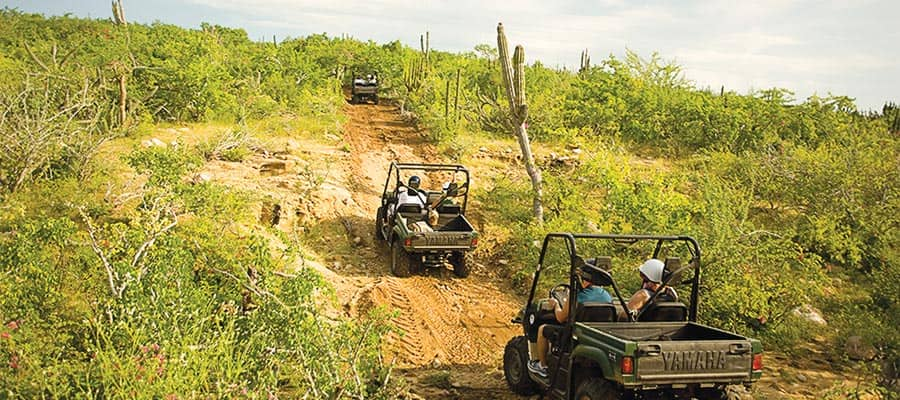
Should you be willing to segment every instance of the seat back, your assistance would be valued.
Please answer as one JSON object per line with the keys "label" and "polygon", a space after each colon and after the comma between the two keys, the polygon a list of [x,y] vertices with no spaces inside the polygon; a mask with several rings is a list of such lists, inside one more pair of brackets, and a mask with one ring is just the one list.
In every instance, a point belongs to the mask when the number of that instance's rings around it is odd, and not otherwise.
{"label": "seat back", "polygon": [[687,321],[688,309],[684,303],[678,302],[653,302],[640,316],[638,321],[645,322],[651,321],[656,322],[672,322]]}
{"label": "seat back", "polygon": [[457,215],[461,213],[461,206],[457,204],[442,204],[435,209],[441,214],[451,214],[455,217]]}
{"label": "seat back", "polygon": [[576,308],[575,321],[580,322],[615,322],[617,319],[617,314],[615,306],[611,303],[599,302],[585,302],[583,303],[578,303]]}
{"label": "seat back", "polygon": [[398,205],[397,209],[397,213],[409,221],[407,223],[411,223],[425,219],[421,205],[417,204],[406,203]]}

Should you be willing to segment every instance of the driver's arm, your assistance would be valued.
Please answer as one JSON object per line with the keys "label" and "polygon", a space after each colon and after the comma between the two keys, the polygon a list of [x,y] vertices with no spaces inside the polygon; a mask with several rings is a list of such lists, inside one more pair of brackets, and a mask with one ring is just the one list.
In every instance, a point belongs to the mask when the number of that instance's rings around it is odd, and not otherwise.
{"label": "driver's arm", "polygon": [[553,299],[553,302],[555,305],[554,313],[556,318],[559,323],[564,323],[568,316],[569,308],[567,305],[567,299],[563,299],[562,305]]}

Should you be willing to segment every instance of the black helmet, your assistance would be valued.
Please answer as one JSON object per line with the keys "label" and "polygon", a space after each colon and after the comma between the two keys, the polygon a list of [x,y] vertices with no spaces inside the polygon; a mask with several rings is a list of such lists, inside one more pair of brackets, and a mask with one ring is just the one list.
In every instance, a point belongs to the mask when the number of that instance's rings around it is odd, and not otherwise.
{"label": "black helmet", "polygon": [[414,175],[409,178],[408,183],[408,187],[412,188],[413,189],[418,189],[420,185],[421,181],[421,180],[418,176]]}

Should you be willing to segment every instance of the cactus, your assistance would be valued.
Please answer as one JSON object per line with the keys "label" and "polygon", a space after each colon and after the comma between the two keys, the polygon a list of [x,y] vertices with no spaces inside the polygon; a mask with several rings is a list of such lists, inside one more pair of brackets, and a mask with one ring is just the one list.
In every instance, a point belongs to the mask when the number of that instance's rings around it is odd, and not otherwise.
{"label": "cactus", "polygon": [[421,87],[425,76],[425,69],[424,58],[420,57],[413,57],[407,61],[403,74],[403,81],[408,93],[414,93]]}
{"label": "cactus", "polygon": [[127,22],[125,18],[124,10],[122,0],[113,0],[112,3],[113,21],[116,25],[120,25],[127,26]]}
{"label": "cactus", "polygon": [[459,107],[460,85],[461,69],[457,69],[456,74],[456,86],[455,90],[454,111],[455,121],[458,121],[459,117]]}
{"label": "cactus", "polygon": [[450,82],[449,78],[446,82],[446,85],[444,101],[444,116],[445,126],[449,118],[449,109],[450,87]]}
{"label": "cactus", "polygon": [[588,53],[588,49],[584,49],[581,54],[581,58],[579,72],[583,72],[588,70],[590,67],[590,57]]}
{"label": "cactus", "polygon": [[534,217],[539,223],[543,223],[542,190],[542,181],[540,170],[536,167],[531,151],[525,123],[528,115],[528,111],[525,93],[524,74],[524,48],[517,44],[510,65],[508,46],[502,23],[499,23],[497,28],[499,57],[505,90],[509,103],[509,123],[513,127],[522,152],[526,170],[531,180],[533,189],[533,209]]}
{"label": "cactus", "polygon": [[882,114],[886,121],[888,125],[889,132],[896,133],[894,134],[900,133],[900,108],[894,103],[886,103],[883,107]]}

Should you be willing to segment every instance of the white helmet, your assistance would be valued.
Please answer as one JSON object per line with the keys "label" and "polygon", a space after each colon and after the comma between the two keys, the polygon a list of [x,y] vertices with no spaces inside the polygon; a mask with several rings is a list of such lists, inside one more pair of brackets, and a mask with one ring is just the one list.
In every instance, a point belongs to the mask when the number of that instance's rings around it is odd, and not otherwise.
{"label": "white helmet", "polygon": [[661,283],[662,281],[664,268],[664,264],[661,260],[651,258],[646,261],[639,267],[639,271],[650,281],[656,283]]}

